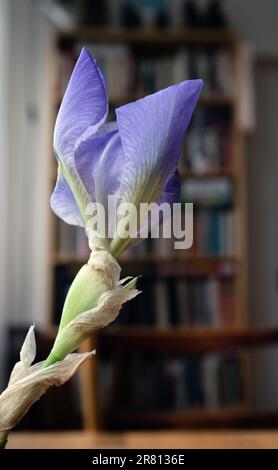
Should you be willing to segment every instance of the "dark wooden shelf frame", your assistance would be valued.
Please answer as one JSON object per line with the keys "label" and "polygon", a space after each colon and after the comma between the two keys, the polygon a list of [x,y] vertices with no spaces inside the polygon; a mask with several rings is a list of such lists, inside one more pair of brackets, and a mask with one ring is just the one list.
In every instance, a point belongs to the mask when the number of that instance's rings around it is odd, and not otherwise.
{"label": "dark wooden shelf frame", "polygon": [[234,407],[221,408],[214,410],[210,410],[206,408],[184,411],[158,411],[146,412],[142,411],[138,412],[121,410],[113,411],[106,415],[106,423],[111,427],[130,429],[147,428],[151,429],[160,428],[193,428],[197,429],[212,428],[261,428],[266,426],[269,428],[278,428],[278,409],[258,410],[254,411],[253,409],[242,406]]}
{"label": "dark wooden shelf frame", "polygon": [[152,46],[169,45],[176,46],[180,44],[189,44],[226,45],[234,46],[237,42],[237,37],[233,32],[227,29],[179,29],[167,28],[163,29],[153,28],[140,28],[130,29],[103,27],[94,27],[90,28],[80,28],[71,32],[65,31],[61,31],[59,35],[65,37],[80,41],[98,41],[112,43],[147,44],[151,44]]}
{"label": "dark wooden shelf frame", "polygon": [[256,326],[248,326],[244,327],[238,326],[220,328],[184,327],[175,327],[164,329],[148,326],[124,327],[111,326],[110,328],[100,331],[98,335],[100,344],[108,348],[115,348],[118,350],[132,350],[155,351],[184,354],[204,354],[216,352],[226,351],[230,349],[256,348],[278,343],[278,326],[274,327]]}

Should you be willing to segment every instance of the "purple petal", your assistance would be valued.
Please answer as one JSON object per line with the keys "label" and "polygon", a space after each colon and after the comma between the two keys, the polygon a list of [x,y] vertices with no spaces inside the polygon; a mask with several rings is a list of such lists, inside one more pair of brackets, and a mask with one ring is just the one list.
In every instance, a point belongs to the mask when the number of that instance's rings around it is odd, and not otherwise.
{"label": "purple petal", "polygon": [[67,223],[73,225],[84,226],[84,222],[72,192],[69,186],[61,172],[59,172],[55,188],[53,192],[50,200],[50,204],[52,209],[55,214]]}
{"label": "purple petal", "polygon": [[54,148],[59,158],[68,164],[72,163],[74,147],[78,147],[80,140],[84,139],[84,134],[92,134],[105,122],[108,111],[108,105],[106,87],[103,77],[95,61],[84,47],[83,48],[73,72],[66,91],[57,117],[54,134]]}
{"label": "purple petal", "polygon": [[75,150],[80,153],[80,148],[87,138],[92,139],[92,136],[102,127],[106,129],[103,125],[107,115],[108,107],[106,88],[103,77],[95,62],[86,49],[83,49],[77,62],[62,102],[56,122],[54,134],[54,146],[63,174],[59,175],[55,189],[51,199],[51,205],[55,213],[67,222],[72,224],[83,225],[86,219],[85,211],[89,198],[84,184],[76,168],[74,157]]}
{"label": "purple petal", "polygon": [[[96,172],[100,158],[106,146],[117,131],[116,123],[108,123],[103,125],[97,133],[93,133],[90,138],[80,143],[74,154],[75,162],[75,171],[87,194],[90,201],[95,201],[95,186]],[[82,217],[74,196],[66,180],[61,171],[58,174],[57,182],[51,198],[51,207],[56,214],[66,222],[70,224],[84,226],[84,217]],[[121,165],[116,164],[116,159],[110,158],[109,168],[104,170],[106,171],[104,189],[106,192],[106,200],[108,194],[115,193],[120,184],[120,171],[117,172]],[[117,156],[118,151],[112,155],[108,157]]]}
{"label": "purple petal", "polygon": [[[114,131],[98,137],[94,137],[80,145],[78,153],[76,153],[76,164],[79,174],[91,200],[102,204],[107,210],[108,206],[108,195],[116,195],[119,189],[123,172],[124,164],[124,156],[120,136],[118,131]],[[109,233],[114,233],[116,220],[109,214],[107,221],[108,223]],[[114,205],[113,211],[116,206]],[[111,200],[110,205],[111,208]]]}
{"label": "purple petal", "polygon": [[121,200],[136,203],[157,201],[166,181],[173,175],[177,167],[182,145],[183,138],[202,88],[202,80],[190,80],[171,87],[137,101],[121,107],[116,110],[118,127],[120,133],[125,156],[125,167],[120,190]]}
{"label": "purple petal", "polygon": [[159,205],[165,202],[171,204],[180,202],[181,185],[180,184],[180,176],[178,170],[175,171],[175,172],[169,179],[166,183],[164,188],[161,194],[160,198],[158,202]]}
{"label": "purple petal", "polygon": [[85,141],[81,142],[78,148],[75,152],[75,164],[79,175],[92,201],[102,202],[106,206],[108,194],[115,194],[119,188],[123,170],[123,152],[120,138],[111,149],[102,165],[101,172],[101,198],[96,198],[96,179],[99,168],[100,159],[106,147],[114,136],[119,134],[117,130],[116,123],[107,123],[100,128],[100,130]]}
{"label": "purple petal", "polygon": [[[166,183],[158,201],[159,206],[165,202],[171,205],[174,203],[180,202],[180,193],[181,189],[180,184],[180,177],[177,169],[175,172],[169,179]],[[129,246],[134,246],[140,243],[140,237],[144,238],[154,227],[158,225],[158,222],[150,220],[146,221],[140,229],[138,233],[139,240],[134,239]],[[165,221],[163,221],[162,213],[159,213],[159,224],[161,224]]]}

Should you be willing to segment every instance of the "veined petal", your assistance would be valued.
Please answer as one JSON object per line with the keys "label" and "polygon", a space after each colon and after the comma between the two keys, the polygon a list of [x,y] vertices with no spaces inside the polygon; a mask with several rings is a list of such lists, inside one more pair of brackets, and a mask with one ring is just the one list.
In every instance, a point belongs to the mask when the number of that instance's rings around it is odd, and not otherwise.
{"label": "veined petal", "polygon": [[120,137],[116,123],[105,123],[96,134],[94,134],[80,144],[78,148],[75,152],[75,161],[76,167],[90,200],[94,202],[101,203],[106,212],[106,229],[110,230],[106,233],[114,233],[115,229],[115,221],[113,217],[107,217],[108,195],[116,195],[119,189],[123,172],[124,164],[124,155]]}
{"label": "veined petal", "polygon": [[183,138],[201,91],[202,85],[202,80],[189,80],[161,91],[130,104],[121,107],[116,110],[118,127],[120,133],[125,156],[125,168],[119,193],[120,200],[124,202],[131,202],[136,205],[142,202],[153,202],[158,200],[165,183],[175,172],[180,154]]}
{"label": "veined petal", "polygon": [[[105,122],[108,111],[108,104],[106,86],[102,75],[96,63],[87,50],[83,48],[73,72],[63,99],[56,121],[54,133],[54,147],[56,152],[60,159],[67,163],[72,163],[74,147],[78,147],[80,141],[85,138],[84,133],[89,134],[96,132],[101,125]],[[67,162],[68,159],[72,161]]]}
{"label": "veined petal", "polygon": [[[158,206],[166,202],[171,205],[176,202],[180,202],[180,177],[177,169],[175,172],[169,179],[166,183],[158,201]],[[163,217],[161,211],[159,214],[159,220],[146,220],[144,224],[140,228],[136,238],[131,239],[128,245],[129,248],[133,247],[137,245],[142,242],[142,239],[145,239],[152,229],[158,225],[164,222]]]}
{"label": "veined petal", "polygon": [[69,224],[80,226],[84,226],[85,224],[72,191],[67,182],[62,172],[59,172],[56,184],[50,200],[50,204],[53,211],[56,215]]}
{"label": "veined petal", "polygon": [[[184,135],[190,120],[202,88],[202,80],[190,80],[171,87],[137,101],[121,107],[116,110],[118,126],[124,153],[124,171],[118,194],[119,203],[132,203],[138,208],[140,203],[148,203],[174,199],[177,197],[179,191],[176,172]],[[121,228],[111,243],[111,251],[115,257],[130,244],[130,240],[121,238]],[[164,185],[168,182],[168,187]]]}
{"label": "veined petal", "polygon": [[[180,202],[180,177],[177,169],[174,174],[169,178],[164,187],[161,194],[158,203],[158,207],[165,203],[168,203],[172,207],[173,203]],[[151,220],[149,224],[146,223],[146,228],[149,233],[154,227],[155,227],[159,224],[163,224],[167,220],[163,220],[163,215],[160,211],[158,220]],[[140,230],[144,233],[144,229],[144,228]]]}
{"label": "veined petal", "polygon": [[180,195],[181,189],[180,182],[180,178],[178,170],[176,170],[172,176],[167,180],[165,185],[160,196],[158,203],[159,205],[165,202],[172,204],[176,202],[180,202]]}
{"label": "veined petal", "polygon": [[[53,196],[52,205],[56,213],[61,214],[66,213],[65,218],[66,221],[72,219],[71,223],[80,225],[84,225],[87,220],[86,213],[86,209],[90,201],[89,195],[79,174],[76,168],[74,156],[74,151],[89,137],[96,133],[106,120],[108,109],[107,93],[105,83],[101,73],[95,61],[90,55],[86,49],[83,49],[76,64],[63,99],[56,121],[54,133],[54,149],[59,164],[59,168],[64,178],[58,179],[57,185]],[[72,193],[81,216],[81,222],[76,213],[76,209],[69,194],[69,188]],[[74,208],[73,217],[70,217],[69,211]]]}
{"label": "veined petal", "polygon": [[[81,143],[75,153],[75,161],[76,167],[91,200],[92,201],[100,202],[106,207],[108,195],[115,194],[119,188],[123,170],[123,151],[120,139],[119,133],[114,123],[107,123],[95,134]],[[114,142],[109,152],[106,150],[113,139]]]}
{"label": "veined petal", "polygon": [[[86,221],[86,208],[91,201],[95,201],[95,188],[96,170],[102,154],[107,144],[117,130],[117,124],[112,123],[105,123],[96,133],[92,133],[86,140],[80,142],[74,153],[74,167],[69,169],[65,167],[64,172],[59,170],[55,188],[51,197],[51,208],[59,217],[69,224],[84,226]],[[113,178],[109,178],[109,182],[107,182],[108,189],[113,192],[114,188],[118,188],[119,184],[119,176],[117,180],[113,167],[117,168],[112,157],[110,168]],[[67,180],[63,173],[69,173]],[[109,174],[105,175],[108,179]],[[68,182],[71,182],[71,188]]]}

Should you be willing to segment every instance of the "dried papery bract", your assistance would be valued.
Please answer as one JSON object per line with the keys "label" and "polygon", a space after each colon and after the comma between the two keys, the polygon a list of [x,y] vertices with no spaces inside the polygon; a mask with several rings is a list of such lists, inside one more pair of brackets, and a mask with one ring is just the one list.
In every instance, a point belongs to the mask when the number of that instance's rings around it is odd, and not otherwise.
{"label": "dried papery bract", "polygon": [[0,395],[0,443],[4,447],[7,435],[11,428],[15,426],[28,411],[31,406],[52,386],[59,386],[65,383],[73,376],[84,361],[91,356],[94,352],[78,354],[70,354],[62,361],[55,364],[48,368],[44,368],[44,363],[42,362],[32,365],[34,359],[36,354],[36,346],[34,332],[34,327],[32,326],[29,331],[23,344],[20,355],[20,360],[14,367],[11,374],[8,386],[4,392]]}

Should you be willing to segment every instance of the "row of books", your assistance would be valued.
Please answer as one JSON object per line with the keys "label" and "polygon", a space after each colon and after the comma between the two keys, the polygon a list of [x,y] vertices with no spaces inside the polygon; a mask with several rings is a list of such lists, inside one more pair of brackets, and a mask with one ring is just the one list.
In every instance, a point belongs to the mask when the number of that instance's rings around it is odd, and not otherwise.
{"label": "row of books", "polygon": [[225,207],[224,209],[215,207],[216,208],[201,208],[195,213],[194,240],[193,247],[195,252],[199,254],[230,256],[235,253],[235,227],[234,221],[235,215],[233,210]]}
{"label": "row of books", "polygon": [[217,327],[231,325],[235,324],[235,287],[233,278],[217,278],[213,276],[203,277],[192,277],[188,276],[179,278],[169,277],[153,279],[143,278],[139,284],[139,288],[143,291],[143,295],[140,295],[132,302],[125,304],[121,313],[116,321],[116,324],[125,325],[150,325],[165,328],[172,326],[210,326]]}
{"label": "row of books", "polygon": [[159,56],[136,51],[136,60],[132,51],[127,45],[121,44],[91,43],[78,44],[68,50],[63,49],[59,55],[59,71],[57,87],[59,96],[63,94],[78,56],[82,47],[86,46],[96,60],[106,79],[110,97],[118,100],[132,93],[152,93],[158,90],[183,81],[187,79],[200,78],[204,79],[204,93],[209,95],[214,94],[232,95],[233,91],[231,54],[228,50],[221,48],[209,48],[191,47],[183,48],[174,54],[170,52]]}
{"label": "row of books", "polygon": [[[199,325],[214,326],[223,326],[235,324],[235,288],[234,277],[229,275],[189,276],[191,275],[170,276],[161,269],[160,276],[151,277],[145,276],[140,280],[139,288],[144,292],[131,302],[125,303],[116,323],[123,325],[150,325],[162,327],[175,326],[195,326]],[[58,266],[55,271],[54,284],[54,323],[58,324],[66,295],[74,277],[77,271],[77,267],[71,266]]]}
{"label": "row of books", "polygon": [[[79,0],[74,3],[73,10],[77,18],[75,20],[79,26],[103,26],[133,28],[166,28],[173,27],[206,28],[223,28],[227,26],[227,22],[226,13],[221,1],[209,0],[202,3],[189,0],[94,0],[93,5],[91,0]],[[47,5],[48,11],[52,6]]]}
{"label": "row of books", "polygon": [[232,66],[230,53],[224,49],[211,49],[196,47],[189,48],[183,48],[173,55],[158,57],[154,60],[152,56],[142,55],[139,59],[137,70],[137,81],[135,84],[135,89],[144,92],[152,93],[158,90],[187,79],[198,78],[202,78],[204,82],[204,94],[216,94],[231,95],[233,91],[231,78],[232,76]]}
{"label": "row of books", "polygon": [[[184,410],[191,409],[195,407],[205,407],[209,409],[215,409],[222,406],[232,406],[240,404],[242,397],[241,370],[239,357],[232,353],[220,356],[216,355],[209,355],[202,358],[195,356],[188,357],[178,356],[167,356],[161,353],[133,353],[123,358],[124,377],[120,380],[121,386],[119,393],[120,397],[105,402],[105,406],[108,406],[135,411]],[[111,376],[112,370],[112,364],[106,358],[106,362],[101,369],[103,374],[101,380],[102,396],[114,397],[110,388],[112,384]]]}
{"label": "row of books", "polygon": [[[168,27],[173,23],[172,14],[172,8],[170,8],[170,3],[166,0],[150,0],[146,1],[130,0],[93,0],[93,4],[91,0],[77,0],[75,7],[78,24],[86,27],[94,26],[135,28],[148,27]],[[179,9],[183,12],[182,4],[180,1]]]}
{"label": "row of books", "polygon": [[[190,250],[186,250],[186,255],[191,254],[205,256],[215,255],[218,256],[232,256],[235,252],[235,226],[234,222],[235,216],[234,211],[228,207],[208,207],[197,208],[195,212],[193,231],[193,244]],[[77,255],[84,258],[89,254],[88,241],[84,229],[66,225],[61,220],[57,224],[58,235],[57,244],[57,253],[64,255]],[[121,260],[128,260],[142,257],[149,254],[155,257],[160,257],[165,259],[179,257],[180,251],[174,249],[176,240],[172,238],[153,238],[149,237],[136,246],[123,253]]]}

